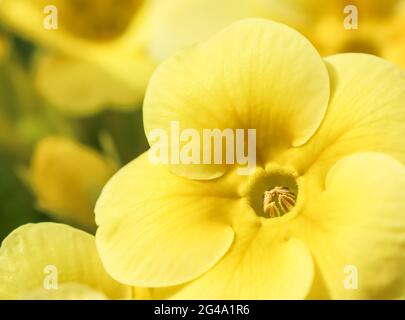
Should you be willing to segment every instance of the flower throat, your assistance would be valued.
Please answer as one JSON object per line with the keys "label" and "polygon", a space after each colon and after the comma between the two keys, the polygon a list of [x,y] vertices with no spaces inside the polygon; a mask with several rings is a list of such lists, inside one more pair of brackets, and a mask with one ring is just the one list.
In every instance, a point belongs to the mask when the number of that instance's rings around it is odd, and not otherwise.
{"label": "flower throat", "polygon": [[286,187],[277,186],[269,190],[265,191],[263,195],[263,212],[265,217],[271,218],[280,217],[285,214],[289,212],[294,206],[296,201],[296,195],[292,192]]}

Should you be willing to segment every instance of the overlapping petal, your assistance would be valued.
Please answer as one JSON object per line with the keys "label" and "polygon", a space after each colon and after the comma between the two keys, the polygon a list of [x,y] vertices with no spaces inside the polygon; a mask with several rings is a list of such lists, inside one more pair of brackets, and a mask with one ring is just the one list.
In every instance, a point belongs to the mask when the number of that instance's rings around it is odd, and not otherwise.
{"label": "overlapping petal", "polygon": [[319,274],[311,295],[316,298],[351,299],[379,299],[400,298],[405,284],[405,276],[403,267],[405,263],[405,221],[404,217],[405,207],[404,191],[405,187],[405,167],[398,161],[386,155],[378,153],[359,153],[347,157],[337,163],[328,173],[323,190],[318,194],[308,198],[302,212],[296,220],[292,232],[306,243],[312,252]]}
{"label": "overlapping petal", "polygon": [[304,146],[287,153],[280,161],[292,164],[301,174],[305,173],[314,177],[318,184],[322,184],[327,173],[336,162],[345,156],[355,152],[380,152],[388,154],[405,163],[405,142],[402,138],[405,134],[405,74],[402,70],[388,62],[374,56],[362,54],[342,54],[327,58],[326,63],[330,72],[332,94],[325,119],[319,129],[309,142]]}
{"label": "overlapping petal", "polygon": [[[240,197],[238,187],[242,178],[232,172],[215,181],[196,181],[179,177],[171,173],[163,166],[149,164],[146,153],[123,169],[107,184],[97,204],[96,216],[99,227],[96,237],[99,252],[106,268],[113,277],[121,282],[139,286],[164,287],[185,284],[180,287],[169,291],[170,298],[179,299],[205,298],[216,299],[245,298],[251,299],[304,298],[312,286],[313,272],[312,258],[304,243],[296,239],[283,238],[287,234],[272,224],[263,224],[245,200]],[[165,289],[154,293],[155,297],[165,296]],[[132,197],[128,199],[127,190],[131,190]]]}

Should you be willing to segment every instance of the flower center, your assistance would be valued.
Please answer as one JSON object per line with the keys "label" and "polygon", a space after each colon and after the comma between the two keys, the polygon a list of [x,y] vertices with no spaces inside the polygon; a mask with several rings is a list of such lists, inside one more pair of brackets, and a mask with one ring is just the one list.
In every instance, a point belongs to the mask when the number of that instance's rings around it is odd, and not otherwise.
{"label": "flower center", "polygon": [[269,190],[265,191],[263,195],[263,210],[264,216],[270,218],[279,217],[287,213],[294,207],[296,200],[296,195],[290,191],[288,187],[277,186]]}
{"label": "flower center", "polygon": [[278,218],[287,214],[293,210],[296,205],[299,193],[297,181],[298,177],[297,173],[291,170],[275,165],[271,165],[265,170],[259,170],[251,176],[246,187],[242,189],[242,193],[245,194],[249,204],[256,214],[258,216],[262,218]]}

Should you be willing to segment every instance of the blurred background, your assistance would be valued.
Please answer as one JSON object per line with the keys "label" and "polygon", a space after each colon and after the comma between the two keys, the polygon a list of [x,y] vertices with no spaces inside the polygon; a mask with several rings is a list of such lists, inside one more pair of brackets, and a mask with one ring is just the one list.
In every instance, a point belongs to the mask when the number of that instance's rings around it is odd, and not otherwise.
{"label": "blurred background", "polygon": [[316,0],[1,0],[0,5],[0,241],[15,228],[28,222],[51,221],[64,222],[91,232],[95,231],[93,208],[98,196],[106,181],[121,167],[145,151],[148,147],[143,129],[142,116],[142,101],[148,82],[154,70],[164,59],[205,39],[237,20],[250,17],[272,19],[292,26],[309,38],[323,56],[345,52],[360,52],[377,55],[394,63],[405,69],[405,0],[332,0],[328,1]]}

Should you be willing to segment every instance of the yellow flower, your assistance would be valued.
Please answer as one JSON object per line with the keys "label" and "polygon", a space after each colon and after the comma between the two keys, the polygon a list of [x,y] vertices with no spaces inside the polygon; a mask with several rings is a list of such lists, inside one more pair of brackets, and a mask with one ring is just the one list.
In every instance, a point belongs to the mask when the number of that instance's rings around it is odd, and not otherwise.
{"label": "yellow flower", "polygon": [[[126,284],[147,287],[175,286],[173,298],[276,298],[388,298],[401,296],[405,283],[405,227],[403,191],[405,187],[405,144],[403,137],[405,133],[405,75],[393,65],[377,57],[361,54],[343,54],[322,59],[310,43],[300,34],[286,26],[265,20],[251,19],[234,24],[206,42],[168,60],[159,67],[149,83],[144,106],[145,129],[148,136],[156,128],[168,130],[172,121],[179,121],[181,128],[206,129],[256,129],[257,145],[256,152],[258,164],[254,173],[248,176],[238,175],[237,165],[194,164],[188,165],[152,165],[146,153],[119,171],[105,187],[96,205],[97,246],[106,270],[117,280]],[[346,267],[357,269],[358,289],[353,290]]]}
{"label": "yellow flower", "polygon": [[118,283],[109,276],[104,269],[97,252],[94,237],[84,232],[62,224],[51,223],[26,224],[15,230],[4,240],[0,249],[0,299],[129,299],[134,297],[134,289]]}
{"label": "yellow flower", "polygon": [[40,208],[54,215],[60,219],[71,222],[90,229],[94,229],[94,205],[99,194],[106,181],[112,176],[116,169],[112,162],[107,159],[93,150],[70,140],[66,138],[55,136],[50,136],[40,141],[36,147],[32,158],[29,176],[33,189],[37,197],[38,204]]}

